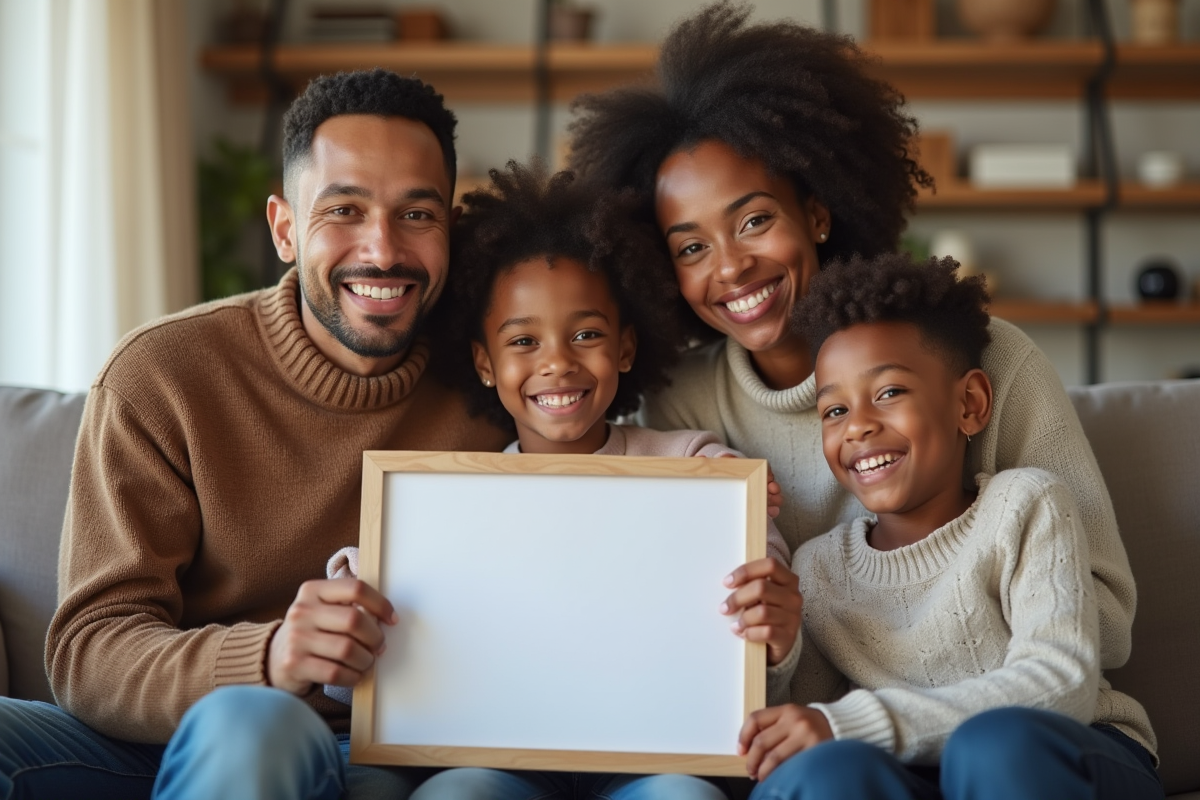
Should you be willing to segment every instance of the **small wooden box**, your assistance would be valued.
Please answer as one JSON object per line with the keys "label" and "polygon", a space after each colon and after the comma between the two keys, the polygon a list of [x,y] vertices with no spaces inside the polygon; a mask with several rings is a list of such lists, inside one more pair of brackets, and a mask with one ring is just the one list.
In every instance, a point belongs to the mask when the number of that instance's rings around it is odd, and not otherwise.
{"label": "small wooden box", "polygon": [[938,187],[946,186],[957,182],[957,160],[953,136],[949,131],[921,131],[912,143],[916,160],[934,179]]}
{"label": "small wooden box", "polygon": [[882,41],[899,41],[928,40],[934,38],[936,13],[935,0],[871,0],[869,21],[870,39]]}

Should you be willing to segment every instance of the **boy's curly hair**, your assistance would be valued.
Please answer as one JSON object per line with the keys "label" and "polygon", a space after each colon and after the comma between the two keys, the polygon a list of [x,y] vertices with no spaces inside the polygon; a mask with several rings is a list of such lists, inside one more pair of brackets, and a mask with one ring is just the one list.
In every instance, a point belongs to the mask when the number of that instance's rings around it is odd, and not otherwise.
{"label": "boy's curly hair", "polygon": [[795,324],[815,356],[824,342],[833,334],[857,324],[879,322],[903,322],[915,325],[927,343],[946,355],[948,364],[959,374],[980,366],[983,351],[991,339],[988,329],[990,317],[986,309],[989,297],[983,276],[959,279],[955,273],[959,265],[952,258],[932,259],[925,263],[916,263],[905,253],[880,254],[870,259],[856,256],[845,262],[832,264],[811,279],[806,296],[796,306]]}
{"label": "boy's curly hair", "polygon": [[609,419],[636,411],[643,393],[667,385],[666,370],[678,361],[679,325],[674,306],[667,300],[678,294],[668,255],[656,228],[633,217],[634,198],[629,191],[600,190],[576,182],[573,173],[564,171],[550,177],[541,161],[526,167],[511,160],[504,171],[490,170],[491,184],[463,195],[464,213],[452,230],[450,276],[446,290],[431,321],[441,378],[465,392],[471,414],[482,414],[509,431],[515,429],[511,418],[500,402],[495,391],[482,386],[472,360],[471,341],[484,341],[482,326],[497,278],[518,263],[544,257],[551,266],[556,258],[574,259],[591,271],[604,274],[619,310],[621,327],[632,323],[637,337],[637,353],[630,371],[620,376],[617,394],[607,413]]}
{"label": "boy's curly hair", "polygon": [[909,145],[918,125],[903,109],[903,97],[888,84],[870,77],[871,60],[847,37],[830,34],[787,21],[748,25],[750,8],[719,1],[678,24],[663,42],[657,68],[658,85],[620,88],[600,95],[585,95],[573,104],[571,167],[585,180],[637,190],[651,219],[654,183],[659,166],[669,155],[709,139],[724,142],[743,157],[762,161],[771,173],[791,179],[801,200],[815,196],[832,214],[831,236],[816,248],[821,262],[894,251],[916,196],[916,185],[932,186],[932,179],[915,161]]}

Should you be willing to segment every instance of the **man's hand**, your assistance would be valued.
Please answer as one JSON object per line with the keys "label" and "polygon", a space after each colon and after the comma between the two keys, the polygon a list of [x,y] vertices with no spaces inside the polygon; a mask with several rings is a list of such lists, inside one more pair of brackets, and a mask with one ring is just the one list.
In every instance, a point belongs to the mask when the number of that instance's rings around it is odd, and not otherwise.
{"label": "man's hand", "polygon": [[271,638],[267,659],[267,678],[270,685],[298,695],[306,694],[315,683],[354,686],[384,650],[384,635],[379,623],[396,624],[398,618],[392,604],[375,589],[357,579],[344,578],[331,580],[311,580],[302,584],[282,623]]}
{"label": "man's hand", "polygon": [[800,627],[803,602],[796,575],[772,558],[768,557],[750,562],[738,568],[725,579],[725,586],[735,590],[720,607],[721,614],[737,616],[732,625],[735,633],[749,641],[766,643],[768,648],[768,663],[773,666],[783,660],[791,650]]}
{"label": "man's hand", "polygon": [[746,720],[739,735],[738,753],[745,756],[748,775],[754,780],[763,781],[778,766],[795,754],[834,737],[826,716],[816,709],[792,704],[765,708],[755,712]]}

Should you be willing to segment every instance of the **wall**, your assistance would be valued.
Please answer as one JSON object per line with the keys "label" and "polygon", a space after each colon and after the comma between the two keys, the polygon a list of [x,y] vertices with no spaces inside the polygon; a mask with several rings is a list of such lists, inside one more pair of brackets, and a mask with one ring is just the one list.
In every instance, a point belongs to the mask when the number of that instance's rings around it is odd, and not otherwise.
{"label": "wall", "polygon": [[[913,220],[911,230],[924,237],[944,228],[962,229],[973,237],[984,267],[998,276],[1001,295],[1080,300],[1086,292],[1084,265],[1085,227],[1078,212],[925,212]],[[1080,153],[1085,121],[1078,102],[920,102],[911,107],[925,129],[952,129],[961,152],[973,144],[988,142],[1068,143]],[[1200,213],[1192,212],[1116,212],[1105,223],[1103,240],[1105,293],[1115,301],[1132,300],[1135,269],[1150,255],[1167,255],[1181,264],[1190,283],[1200,279]],[[1190,178],[1200,179],[1200,103],[1124,103],[1114,105],[1112,119],[1121,177],[1132,177],[1138,154],[1150,149],[1172,149],[1184,153]],[[1103,334],[1101,372],[1103,380],[1141,380],[1175,376],[1183,367],[1200,367],[1200,329],[1196,326],[1114,327]],[[526,159],[534,146],[533,110],[509,104],[458,104],[460,158],[465,172],[480,173],[511,158]],[[535,28],[535,0],[440,0],[460,38],[504,42],[531,42]],[[589,0],[599,11],[595,38],[600,41],[654,41],[661,37],[675,20],[701,4],[693,0]],[[196,70],[193,80],[197,144],[201,147],[219,133],[239,141],[257,142],[262,122],[261,110],[229,107],[218,82]],[[1084,333],[1073,325],[1034,325],[1025,327],[1054,363],[1067,385],[1083,382]],[[758,0],[754,16],[764,19],[788,17],[821,26],[826,0]],[[214,19],[228,6],[228,1],[189,0],[191,46],[197,51],[209,40]],[[1085,34],[1083,0],[1060,0],[1048,35],[1073,36]],[[861,38],[865,31],[866,0],[834,0],[834,24],[839,31]],[[1182,0],[1183,37],[1200,40],[1200,0]],[[1128,37],[1128,0],[1107,0],[1118,39]],[[939,31],[959,33],[952,0],[939,0]],[[293,0],[289,36],[302,34],[304,10],[313,0]],[[552,115],[553,128],[560,136],[571,115],[561,106]]]}

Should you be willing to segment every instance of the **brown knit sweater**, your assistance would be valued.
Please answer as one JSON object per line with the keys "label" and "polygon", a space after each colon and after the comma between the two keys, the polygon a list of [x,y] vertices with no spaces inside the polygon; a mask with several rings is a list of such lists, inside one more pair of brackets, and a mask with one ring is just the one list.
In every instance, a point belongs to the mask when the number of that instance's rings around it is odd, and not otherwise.
{"label": "brown knit sweater", "polygon": [[[209,691],[230,684],[264,684],[267,644],[303,581],[323,577],[327,555],[358,540],[362,451],[366,449],[501,450],[509,437],[480,420],[470,420],[460,397],[423,374],[428,350],[419,343],[393,372],[369,379],[346,373],[322,356],[304,332],[300,318],[297,274],[293,269],[276,287],[190,309],[132,332],[117,347],[90,390],[77,446],[59,564],[59,608],[47,634],[46,665],[57,702],[99,732],[130,741],[166,743],[189,707]],[[348,729],[348,708],[325,698],[319,686],[306,698],[338,732]]]}

